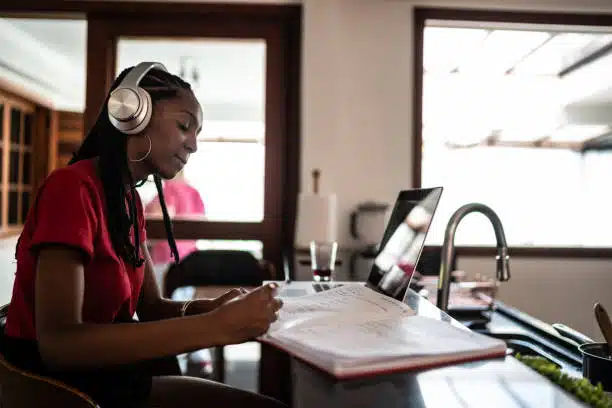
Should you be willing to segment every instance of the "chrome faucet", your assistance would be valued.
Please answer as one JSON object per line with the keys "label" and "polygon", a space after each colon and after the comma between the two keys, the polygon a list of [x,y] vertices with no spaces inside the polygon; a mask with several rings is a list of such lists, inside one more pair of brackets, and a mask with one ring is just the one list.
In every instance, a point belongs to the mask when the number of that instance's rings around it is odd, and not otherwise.
{"label": "chrome faucet", "polygon": [[492,223],[496,237],[498,253],[496,257],[497,263],[497,280],[502,282],[510,280],[509,259],[508,250],[505,235],[501,221],[495,212],[487,206],[479,203],[470,203],[461,207],[451,216],[446,228],[444,241],[442,251],[442,263],[439,276],[437,294],[437,307],[443,311],[447,311],[450,286],[450,277],[453,260],[455,254],[454,241],[456,231],[461,220],[468,214],[474,212],[479,212],[485,215]]}

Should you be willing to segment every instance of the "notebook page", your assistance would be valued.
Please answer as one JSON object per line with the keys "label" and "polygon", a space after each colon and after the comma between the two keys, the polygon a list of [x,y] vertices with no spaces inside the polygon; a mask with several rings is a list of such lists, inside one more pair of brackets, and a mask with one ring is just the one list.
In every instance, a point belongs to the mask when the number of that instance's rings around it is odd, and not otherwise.
{"label": "notebook page", "polygon": [[455,327],[448,323],[421,316],[410,316],[400,317],[396,316],[375,320],[323,326],[298,326],[274,334],[284,342],[294,342],[310,350],[332,355],[340,359],[360,361],[383,358],[467,353],[480,350],[505,349],[505,342]]}
{"label": "notebook page", "polygon": [[405,304],[387,296],[378,293],[362,285],[345,285],[336,288],[310,295],[300,297],[283,299],[283,307],[279,310],[278,320],[271,325],[270,332],[276,331],[304,323],[325,325],[358,320],[373,320],[372,315],[383,317],[394,315],[415,315],[413,311]]}

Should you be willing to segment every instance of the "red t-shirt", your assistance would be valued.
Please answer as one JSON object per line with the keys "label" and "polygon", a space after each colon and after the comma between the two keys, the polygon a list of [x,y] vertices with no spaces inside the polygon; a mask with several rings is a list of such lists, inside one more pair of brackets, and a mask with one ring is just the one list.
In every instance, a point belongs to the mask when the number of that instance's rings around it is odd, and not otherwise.
{"label": "red t-shirt", "polygon": [[[28,214],[17,250],[17,270],[5,330],[7,335],[20,338],[36,340],[34,317],[35,280],[37,257],[35,247],[44,244],[62,244],[81,250],[85,256],[84,275],[85,284],[82,317],[85,323],[112,323],[120,309],[127,307],[131,316],[135,312],[144,277],[144,266],[137,268],[121,259],[115,252],[109,235],[103,187],[97,173],[96,162],[90,158],[57,170],[50,174],[39,191],[35,204]],[[146,239],[142,202],[136,193],[136,205],[140,231],[141,249]],[[133,243],[133,230],[130,236]]]}

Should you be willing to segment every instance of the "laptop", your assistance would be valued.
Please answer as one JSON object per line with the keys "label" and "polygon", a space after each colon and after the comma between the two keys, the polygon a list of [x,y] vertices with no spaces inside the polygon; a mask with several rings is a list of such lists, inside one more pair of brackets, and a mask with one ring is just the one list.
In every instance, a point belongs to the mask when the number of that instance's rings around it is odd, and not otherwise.
{"label": "laptop", "polygon": [[292,281],[282,284],[277,296],[283,298],[302,296],[328,290],[335,287],[346,285],[363,285],[398,300],[403,301],[422,251],[428,231],[439,202],[443,190],[441,186],[400,191],[393,208],[384,232],[378,252],[375,257],[367,282],[345,281],[324,282],[302,281]]}

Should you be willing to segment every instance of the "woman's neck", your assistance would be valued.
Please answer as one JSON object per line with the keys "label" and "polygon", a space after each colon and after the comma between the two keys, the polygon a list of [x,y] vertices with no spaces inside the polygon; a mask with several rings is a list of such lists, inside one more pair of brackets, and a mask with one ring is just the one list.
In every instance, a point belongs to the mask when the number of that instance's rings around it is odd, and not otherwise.
{"label": "woman's neck", "polygon": [[[128,162],[128,168],[130,172],[132,180],[131,179],[132,183],[130,183],[129,175],[125,177],[124,183],[126,187],[131,188],[132,185],[136,185],[145,180],[146,180],[150,173],[145,169],[144,163],[134,163]],[[93,158],[98,174],[100,171],[99,162],[99,158],[97,157]]]}
{"label": "woman's neck", "polygon": [[[132,179],[132,183],[137,184],[147,179],[150,173],[147,168],[146,164],[143,162],[128,162],[128,168],[130,172]],[[130,180],[125,180],[129,185]]]}

